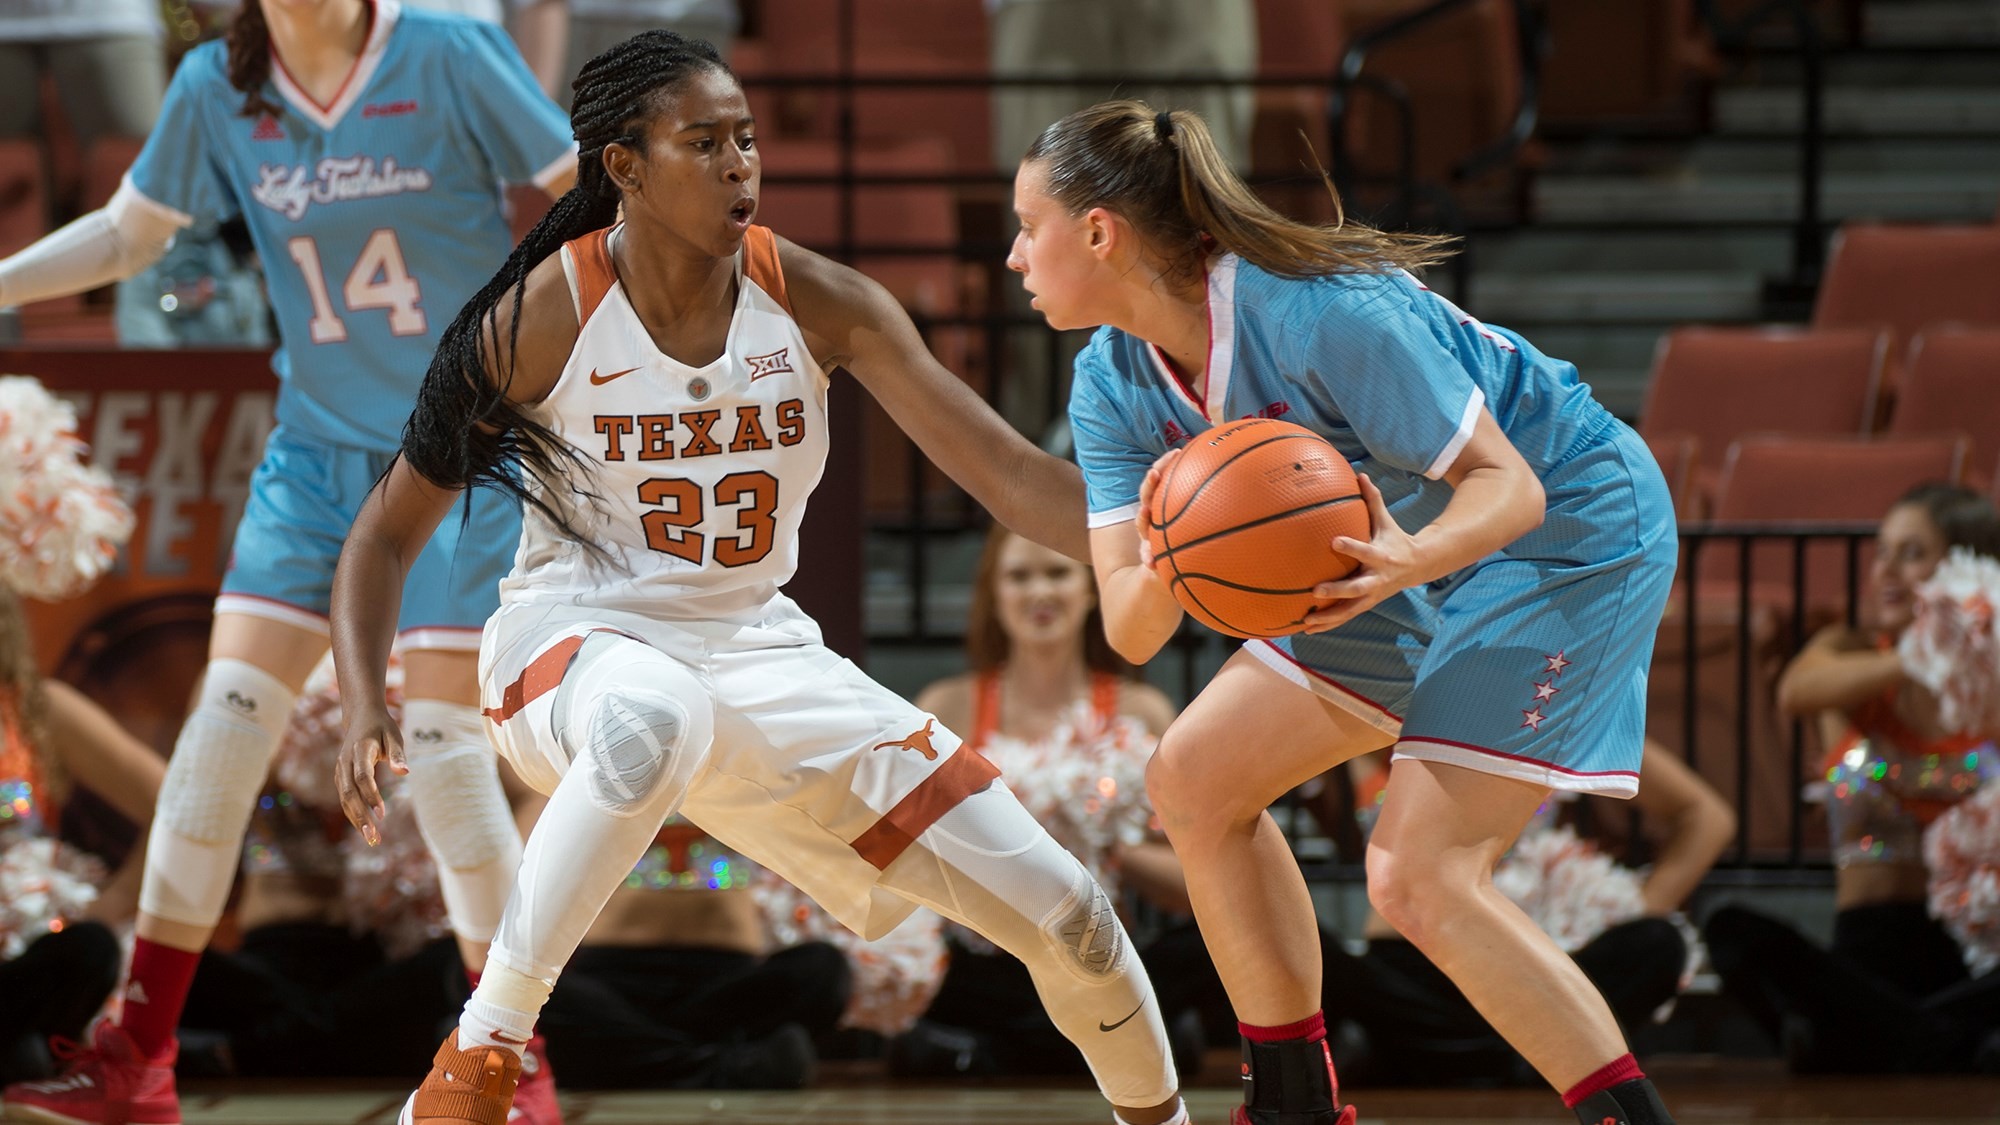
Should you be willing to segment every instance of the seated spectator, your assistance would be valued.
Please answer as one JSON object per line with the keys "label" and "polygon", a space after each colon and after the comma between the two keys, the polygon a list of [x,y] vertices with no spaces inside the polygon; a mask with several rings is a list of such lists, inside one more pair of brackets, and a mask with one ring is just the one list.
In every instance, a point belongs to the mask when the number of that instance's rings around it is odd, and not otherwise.
{"label": "seated spectator", "polygon": [[[668,822],[593,924],[559,980],[537,1026],[548,1039],[551,1060],[567,1089],[796,1089],[810,1084],[816,1060],[815,1042],[829,1037],[848,1008],[853,974],[841,949],[823,940],[775,943],[757,886],[776,877],[676,816]],[[800,894],[795,905],[819,910]]]}
{"label": "seated spectator", "polygon": [[162,106],[167,80],[164,29],[157,0],[40,0],[0,5],[0,139],[41,134],[44,120],[40,87],[43,74],[52,75],[61,108],[81,152],[88,153],[96,140],[108,136],[143,138],[150,132]]}
{"label": "seated spectator", "polygon": [[1961,729],[1915,672],[1907,642],[1918,639],[1926,586],[1953,548],[2000,559],[2000,514],[1987,499],[1958,486],[1922,485],[1905,496],[1886,513],[1877,535],[1865,628],[1830,627],[1814,637],[1786,669],[1778,688],[1781,709],[1816,723],[1831,750],[1824,765],[1836,874],[1836,906],[1831,947],[1822,948],[1785,923],[1741,906],[1718,910],[1703,927],[1711,958],[1728,992],[1742,1002],[1798,1072],[1947,1072],[1973,1069],[1983,1042],[2000,1024],[2000,976],[1972,982],[1959,945],[1927,909],[1922,833],[1928,824],[2000,771],[1991,729]]}
{"label": "seated spectator", "polygon": [[[1494,870],[1493,883],[1574,958],[1602,993],[1628,1035],[1679,994],[1690,976],[1692,928],[1678,913],[1735,833],[1735,816],[1715,790],[1664,747],[1648,742],[1643,760],[1640,787],[1629,805],[1662,831],[1649,865],[1641,871],[1619,865],[1588,835],[1580,836],[1563,814],[1583,799],[1559,792],[1541,807]],[[1360,957],[1338,949],[1325,960],[1324,999],[1328,1019],[1347,1023],[1336,1039],[1338,1071],[1350,1081],[1380,1085],[1537,1086],[1543,1080],[1485,1020],[1446,975],[1372,910],[1366,923],[1367,949]],[[1369,827],[1387,775],[1377,754],[1354,763],[1363,776],[1356,788],[1364,827]]]}
{"label": "seated spectator", "polygon": [[[1175,710],[1162,692],[1138,680],[1105,640],[1089,567],[996,527],[989,536],[975,579],[967,636],[970,672],[932,683],[916,701],[993,762],[1026,809],[1092,873],[1133,927],[1133,907],[1142,904],[1184,919],[1190,910],[1179,862],[1157,827],[1145,790],[1145,765]],[[966,928],[949,926],[950,960],[939,994],[919,1025],[890,1045],[890,1071],[901,1075],[1083,1073],[1083,1060],[1046,1015],[1025,967]],[[1140,950],[1169,1025],[1194,1002],[1180,999],[1173,987],[1184,975],[1156,969],[1151,949]],[[1200,1033],[1182,1021],[1176,1029],[1176,1060],[1185,1075],[1197,1068]],[[1198,941],[1174,945],[1213,972]]]}

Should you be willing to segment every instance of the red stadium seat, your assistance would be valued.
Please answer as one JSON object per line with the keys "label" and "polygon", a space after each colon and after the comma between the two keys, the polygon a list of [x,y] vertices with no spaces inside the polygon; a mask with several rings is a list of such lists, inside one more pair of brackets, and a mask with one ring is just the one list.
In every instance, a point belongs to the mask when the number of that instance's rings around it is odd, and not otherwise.
{"label": "red stadium seat", "polygon": [[1544,7],[1550,54],[1542,61],[1540,99],[1541,120],[1547,124],[1581,126],[1607,122],[1659,119],[1691,109],[1690,89],[1696,79],[1715,65],[1692,0],[1629,0],[1610,4],[1597,0],[1548,0]]}
{"label": "red stadium seat", "polygon": [[101,208],[108,202],[117,189],[127,171],[136,160],[146,140],[142,137],[105,136],[94,141],[84,158],[81,189],[80,208],[85,211]]}
{"label": "red stadium seat", "polygon": [[[1930,330],[1914,340],[1886,433],[1901,437],[1960,431],[1972,439],[1970,463],[1978,473],[1986,472],[2000,454],[2000,328],[1966,328],[1954,326]],[[1973,480],[1975,488],[1986,482]]]}
{"label": "red stadium seat", "polygon": [[32,243],[48,230],[46,172],[39,144],[32,139],[0,140],[0,256],[11,254]]}
{"label": "red stadium seat", "polygon": [[[1895,354],[1928,325],[1951,322],[2000,328],[2000,226],[1938,226],[1847,224],[1836,236],[1813,316],[1815,327],[1888,326],[1894,333]],[[1891,371],[1890,386],[1895,386],[1896,373]]]}
{"label": "red stadium seat", "polygon": [[1646,434],[1645,439],[1666,480],[1676,515],[1685,518],[1691,517],[1691,505],[1694,499],[1692,488],[1699,455],[1700,441],[1695,435],[1684,433]]}
{"label": "red stadium seat", "polygon": [[[1901,438],[1804,438],[1770,435],[1751,437],[1735,443],[1727,453],[1717,493],[1714,517],[1715,524],[1856,521],[1876,521],[1909,488],[1928,481],[1961,482],[1972,441],[1960,433]],[[1843,546],[1828,541],[1807,547],[1805,603],[1809,615],[1837,613],[1844,604],[1846,583]],[[1793,594],[1791,545],[1783,543],[1760,543],[1752,550],[1753,597],[1789,607]],[[1706,551],[1699,571],[1702,583],[1733,583],[1739,570],[1735,548],[1717,544]],[[1864,544],[1859,563],[1864,573],[1871,550]]]}
{"label": "red stadium seat", "polygon": [[[1407,91],[1415,123],[1415,171],[1420,180],[1445,181],[1459,161],[1507,134],[1521,91],[1519,40],[1514,4],[1501,0],[1475,1],[1371,52],[1363,72],[1389,80]],[[1361,177],[1376,178],[1395,172],[1403,139],[1396,114],[1381,95],[1359,94],[1350,117],[1349,152]],[[1433,0],[1348,0],[1343,6],[1348,34],[1357,35],[1428,6]],[[1481,212],[1515,207],[1511,170],[1499,170],[1457,188],[1460,206]]]}
{"label": "red stadium seat", "polygon": [[1259,176],[1296,177],[1302,182],[1268,187],[1263,190],[1272,204],[1299,218],[1331,220],[1333,212],[1332,198],[1321,184],[1310,178],[1313,161],[1331,167],[1327,112],[1333,76],[1345,45],[1342,6],[1321,0],[1257,0],[1259,76],[1315,79],[1317,86],[1259,87],[1251,140],[1252,171]]}
{"label": "red stadium seat", "polygon": [[1888,347],[1887,333],[1879,329],[1804,330],[1787,328],[1683,328],[1670,333],[1659,346],[1640,426],[1646,436],[1685,434],[1694,436],[1706,460],[1696,460],[1686,513],[1699,516],[1712,504],[1723,455],[1737,438],[1747,433],[1774,432],[1803,435],[1862,435],[1869,431]]}

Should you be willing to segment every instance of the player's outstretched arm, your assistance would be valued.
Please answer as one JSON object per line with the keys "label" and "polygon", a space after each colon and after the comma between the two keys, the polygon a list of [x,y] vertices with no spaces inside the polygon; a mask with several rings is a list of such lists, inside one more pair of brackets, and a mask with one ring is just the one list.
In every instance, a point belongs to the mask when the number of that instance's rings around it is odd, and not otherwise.
{"label": "player's outstretched arm", "polygon": [[0,262],[0,307],[10,307],[79,293],[132,277],[159,260],[166,253],[183,221],[169,210],[142,197],[128,183],[120,187],[106,206],[81,217]]}
{"label": "player's outstretched arm", "polygon": [[371,844],[378,842],[384,807],[373,771],[384,758],[396,772],[407,772],[398,726],[389,717],[386,704],[386,674],[404,583],[413,563],[460,492],[431,484],[399,457],[363,503],[343,546],[333,583],[330,620],[332,646],[343,705],[343,745],[336,768],[336,784],[344,813]]}
{"label": "player's outstretched arm", "polygon": [[847,368],[930,458],[1007,527],[1029,539],[1080,560],[1089,560],[1084,487],[1078,468],[1037,448],[990,408],[986,402],[931,355],[904,309],[885,289],[865,275],[780,240],[781,257],[794,310],[820,363]]}

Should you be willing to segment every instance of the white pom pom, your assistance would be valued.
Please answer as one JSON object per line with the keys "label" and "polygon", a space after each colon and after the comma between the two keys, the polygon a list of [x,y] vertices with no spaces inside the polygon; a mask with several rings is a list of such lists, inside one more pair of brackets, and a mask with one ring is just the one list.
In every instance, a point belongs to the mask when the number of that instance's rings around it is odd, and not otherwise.
{"label": "white pom pom", "polygon": [[1924,855],[1928,873],[1929,911],[1961,945],[1969,968],[1978,976],[2000,965],[2000,785],[1985,785],[1971,797],[1951,807],[1932,824],[1924,836]]}
{"label": "white pom pom", "polygon": [[75,594],[110,568],[133,527],[134,515],[104,473],[84,463],[85,446],[75,437],[75,415],[69,405],[49,394],[37,380],[23,376],[0,376],[0,579],[22,595],[53,600]]}
{"label": "white pom pom", "polygon": [[1908,674],[1937,697],[1941,722],[1951,733],[2000,734],[2000,622],[1996,622],[1996,606],[2000,606],[2000,561],[1962,548],[1954,548],[1929,580],[1918,588],[1915,620],[1898,641],[1898,654]]}
{"label": "white pom pom", "polygon": [[1523,909],[1565,952],[1574,952],[1611,926],[1642,915],[1645,907],[1638,873],[1619,866],[1567,826],[1523,835],[1494,871],[1494,886]]}

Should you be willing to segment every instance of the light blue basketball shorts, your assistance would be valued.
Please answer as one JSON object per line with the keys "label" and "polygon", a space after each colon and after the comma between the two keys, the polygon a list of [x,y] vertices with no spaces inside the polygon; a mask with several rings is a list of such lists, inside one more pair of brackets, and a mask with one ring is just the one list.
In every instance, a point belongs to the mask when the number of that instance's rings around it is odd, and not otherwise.
{"label": "light blue basketball shorts", "polygon": [[1252,641],[1245,648],[1274,670],[1394,737],[1394,757],[1437,761],[1560,789],[1629,797],[1635,793],[1644,738],[1646,686],[1653,647],[1677,563],[1677,532],[1666,484],[1642,439],[1620,423],[1557,464],[1544,481],[1548,501],[1544,524],[1509,548],[1435,586],[1405,591],[1368,613],[1330,632]]}
{"label": "light blue basketball shorts", "polygon": [[[332,580],[341,547],[359,507],[390,460],[389,454],[330,444],[280,427],[270,434],[263,458],[253,475],[247,503],[237,531],[215,610],[270,618],[326,633]],[[498,604],[497,584],[510,570],[520,536],[519,502],[490,488],[471,489],[470,519],[462,501],[447,515],[417,559],[406,582],[398,624],[399,641],[408,648],[478,651],[484,624]]]}

